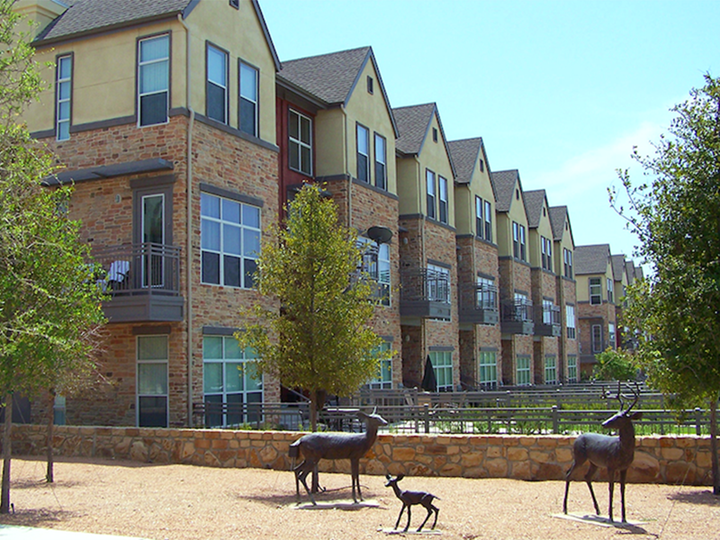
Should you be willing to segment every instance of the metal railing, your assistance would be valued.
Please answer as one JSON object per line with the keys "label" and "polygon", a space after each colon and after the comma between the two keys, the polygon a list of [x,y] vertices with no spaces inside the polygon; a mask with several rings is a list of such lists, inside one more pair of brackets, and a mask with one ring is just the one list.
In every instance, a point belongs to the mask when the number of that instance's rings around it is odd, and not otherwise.
{"label": "metal railing", "polygon": [[503,303],[501,306],[501,317],[503,321],[524,322],[533,322],[532,313],[532,304],[524,303]]}
{"label": "metal railing", "polygon": [[444,273],[429,271],[423,268],[411,269],[407,269],[401,272],[400,276],[401,280],[401,301],[423,301],[449,303],[451,296],[449,275]]}
{"label": "metal railing", "polygon": [[151,243],[142,243],[105,247],[92,250],[95,262],[103,272],[98,272],[98,283],[110,296],[140,294],[157,294],[178,296],[180,291],[179,280],[180,247]]}

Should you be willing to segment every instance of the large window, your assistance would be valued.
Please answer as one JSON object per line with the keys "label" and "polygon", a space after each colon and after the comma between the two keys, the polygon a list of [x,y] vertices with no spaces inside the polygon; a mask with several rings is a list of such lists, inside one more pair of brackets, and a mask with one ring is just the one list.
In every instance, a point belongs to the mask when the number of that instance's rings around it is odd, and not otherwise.
{"label": "large window", "polygon": [[525,226],[520,224],[514,221],[512,225],[513,233],[513,256],[518,259],[522,261],[526,261],[526,251],[525,230]]}
{"label": "large window", "polygon": [[542,303],[542,307],[543,325],[552,325],[558,322],[556,317],[557,311],[555,307],[554,302],[550,299],[543,298]]}
{"label": "large window", "polygon": [[544,374],[545,379],[544,380],[545,384],[557,384],[557,357],[553,355],[549,355],[545,357]]}
{"label": "large window", "polygon": [[239,60],[239,85],[238,127],[241,132],[254,136],[259,136],[258,122],[259,112],[259,73],[257,69]]}
{"label": "large window", "polygon": [[553,272],[552,257],[552,245],[551,240],[545,237],[541,236],[541,259],[542,268],[549,271]]}
{"label": "large window", "polygon": [[497,387],[497,359],[496,352],[491,352],[483,351],[479,353],[478,366],[478,383],[482,389],[491,389]]}
{"label": "large window", "polygon": [[204,336],[203,341],[203,377],[204,399],[206,403],[226,404],[231,406],[224,414],[219,411],[209,414],[206,419],[206,424],[210,426],[236,426],[244,423],[257,421],[259,411],[242,411],[241,404],[259,403],[263,401],[262,379],[254,365],[255,356],[251,349],[242,350],[234,336]]}
{"label": "large window", "polygon": [[532,308],[532,303],[527,294],[516,292],[514,294],[514,320],[519,321],[532,321],[532,316],[531,312]]}
{"label": "large window", "polygon": [[58,57],[57,63],[56,84],[56,97],[57,101],[56,106],[56,136],[58,141],[68,140],[70,137],[70,132],[72,81],[72,55]]}
{"label": "large window", "polygon": [[225,124],[227,123],[228,98],[228,55],[225,51],[208,44],[207,49],[206,114],[209,118]]}
{"label": "large window", "polygon": [[475,222],[476,236],[480,238],[484,238],[484,224],[483,211],[484,207],[482,198],[476,195],[475,200]]}
{"label": "large window", "polygon": [[494,280],[482,277],[477,277],[477,294],[476,299],[477,305],[477,309],[486,310],[497,310],[497,288]]}
{"label": "large window", "polygon": [[518,355],[516,358],[516,384],[519,386],[528,386],[532,384],[531,374],[530,357],[523,355]]}
{"label": "large window", "polygon": [[592,353],[601,353],[603,350],[603,329],[602,325],[592,325],[591,329],[592,349]]}
{"label": "large window", "polygon": [[441,223],[448,223],[448,182],[446,178],[438,176],[439,198],[438,206],[439,214],[438,218]]}
{"label": "large window", "polygon": [[610,278],[606,278],[607,295],[609,304],[610,303],[614,303],[614,284],[612,279]]}
{"label": "large window", "polygon": [[312,123],[311,119],[293,110],[289,110],[289,168],[310,176],[312,175]]}
{"label": "large window", "polygon": [[427,206],[427,216],[434,219],[436,216],[436,176],[434,172],[426,169],[426,192],[427,196],[426,200]]}
{"label": "large window", "polygon": [[573,278],[573,252],[563,247],[564,274],[565,277],[571,279]]}
{"label": "large window", "polygon": [[168,427],[168,361],[169,357],[168,336],[164,335],[138,336],[136,349],[137,355],[137,426],[142,427]]}
{"label": "large window", "polygon": [[375,139],[375,185],[380,189],[387,190],[387,169],[386,142],[385,138],[376,133],[374,137]]}
{"label": "large window", "polygon": [[608,345],[613,348],[617,347],[616,346],[616,337],[615,324],[613,323],[609,323],[608,326],[608,339],[609,343]]}
{"label": "large window", "polygon": [[484,201],[484,211],[485,233],[485,239],[489,242],[493,242],[492,225],[492,216],[493,212],[491,203],[488,201]]}
{"label": "large window", "polygon": [[575,312],[574,305],[566,305],[566,319],[567,339],[576,339],[576,331]]}
{"label": "large window", "polygon": [[435,373],[437,384],[437,390],[440,392],[448,392],[453,391],[453,378],[452,355],[452,351],[445,351],[441,352],[430,352],[429,355]]}
{"label": "large window", "polygon": [[370,160],[369,149],[370,145],[369,138],[369,130],[365,127],[357,123],[357,179],[364,182],[370,182]]}
{"label": "large window", "polygon": [[158,37],[143,39],[138,42],[138,93],[139,125],[144,126],[163,123],[167,122],[169,102],[169,35],[164,35]]}
{"label": "large window", "polygon": [[381,305],[390,306],[390,285],[391,281],[390,268],[390,253],[388,244],[377,244],[368,238],[362,237],[358,237],[358,244],[362,251],[362,262],[361,271],[366,273],[376,282],[377,286],[375,296],[379,298]]}
{"label": "large window", "polygon": [[448,303],[448,305],[451,301],[450,294],[450,270],[447,268],[430,264],[427,268],[427,297],[429,301]]}
{"label": "large window", "polygon": [[602,289],[601,278],[589,278],[589,286],[590,304],[597,305],[602,304]]}
{"label": "large window", "polygon": [[206,193],[201,193],[201,212],[202,282],[242,288],[250,288],[254,286],[253,279],[260,250],[260,211],[258,207]]}
{"label": "large window", "polygon": [[[392,389],[392,364],[391,359],[380,360],[378,367],[378,372],[375,378],[368,383],[368,387],[372,389]],[[381,352],[390,351],[390,342],[384,342],[378,347]]]}
{"label": "large window", "polygon": [[568,382],[573,383],[578,381],[577,360],[577,355],[568,355],[567,359],[568,371]]}

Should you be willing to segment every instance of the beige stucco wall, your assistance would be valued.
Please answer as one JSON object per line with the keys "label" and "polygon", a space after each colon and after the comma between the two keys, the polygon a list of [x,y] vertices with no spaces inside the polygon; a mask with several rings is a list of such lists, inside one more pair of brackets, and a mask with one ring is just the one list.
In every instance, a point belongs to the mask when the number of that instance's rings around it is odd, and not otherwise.
{"label": "beige stucco wall", "polygon": [[[544,237],[552,242],[553,237],[552,228],[549,215],[549,210],[546,203],[544,202],[538,227],[530,231],[529,238],[529,263],[534,267],[540,267],[542,262],[541,257],[541,237]],[[553,271],[558,274],[558,269],[553,259]]]}
{"label": "beige stucco wall", "polygon": [[477,234],[475,218],[475,197],[479,196],[485,201],[490,201],[492,208],[492,237],[495,242],[497,238],[497,220],[495,217],[495,200],[489,176],[488,177],[487,167],[483,167],[484,171],[480,171],[479,161],[476,160],[470,183],[467,185],[458,185],[455,189],[455,225],[458,234]]}
{"label": "beige stucco wall", "polygon": [[425,196],[425,184],[417,182],[420,175],[420,163],[416,156],[403,157],[396,160],[397,170],[397,181],[399,201],[399,214],[404,215],[417,214],[422,213],[424,205],[422,200]]}
{"label": "beige stucco wall", "polygon": [[563,235],[560,241],[555,241],[553,247],[554,251],[553,255],[555,267],[555,272],[560,275],[564,275],[564,259],[563,250],[566,249],[573,253],[573,278],[575,269],[574,266],[575,263],[574,258],[574,245],[570,227],[566,220],[566,223]]}
{"label": "beige stucco wall", "polygon": [[[427,215],[426,178],[426,170],[428,169],[434,172],[438,177],[441,176],[447,179],[448,183],[448,225],[455,226],[454,175],[443,136],[443,132],[440,128],[437,115],[433,115],[419,156],[420,170],[419,185],[423,194],[421,198],[421,213]],[[437,142],[433,141],[432,136],[433,129],[436,129],[438,133],[438,138]],[[436,196],[436,200],[439,201],[439,180],[435,180],[438,184]]]}

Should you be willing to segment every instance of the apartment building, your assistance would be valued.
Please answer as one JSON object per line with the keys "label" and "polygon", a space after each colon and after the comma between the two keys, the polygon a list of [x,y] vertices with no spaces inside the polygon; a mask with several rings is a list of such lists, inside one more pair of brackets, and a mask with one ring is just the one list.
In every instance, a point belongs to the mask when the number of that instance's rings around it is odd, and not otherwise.
{"label": "apartment building", "polygon": [[[278,216],[278,156],[275,97],[276,73],[281,67],[259,7],[256,1],[175,0],[135,3],[96,0],[65,5],[47,0],[22,0],[15,5],[39,23],[34,44],[39,62],[53,61],[57,67],[43,72],[48,88],[24,116],[32,134],[56,153],[62,168],[49,183],[73,184],[75,190],[69,210],[71,217],[82,220],[82,239],[90,244],[97,262],[108,273],[99,283],[111,296],[103,307],[109,320],[101,360],[105,383],[88,395],[67,400],[67,423],[117,425],[162,426],[191,426],[193,402],[247,402],[279,399],[279,384],[255,376],[251,351],[240,350],[231,334],[243,325],[245,307],[268,302],[253,289],[252,278],[262,235]],[[215,423],[240,423],[244,419],[221,417]]]}
{"label": "apartment building", "polygon": [[402,331],[403,382],[405,386],[421,386],[425,362],[430,361],[435,370],[439,390],[453,390],[460,387],[460,365],[457,286],[458,280],[456,246],[454,183],[456,174],[436,104],[431,103],[392,109],[400,132],[396,144],[399,205],[399,235],[401,291],[400,296],[400,311]]}
{"label": "apartment building", "polygon": [[458,289],[460,368],[461,384],[463,388],[495,389],[502,378],[501,348],[499,310],[499,276],[495,195],[490,177],[490,168],[483,140],[479,138],[450,141],[448,145],[457,175],[455,182],[455,212]]}

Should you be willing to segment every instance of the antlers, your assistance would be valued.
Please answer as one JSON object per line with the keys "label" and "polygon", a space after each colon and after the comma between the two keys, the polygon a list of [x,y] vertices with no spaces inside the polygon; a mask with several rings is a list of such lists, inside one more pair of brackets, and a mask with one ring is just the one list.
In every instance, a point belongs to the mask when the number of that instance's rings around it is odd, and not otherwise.
{"label": "antlers", "polygon": [[[624,397],[627,398],[627,396],[623,396],[621,392],[621,381],[618,381],[618,387],[617,394],[611,397],[618,400],[620,404],[620,409],[624,414],[628,414],[637,403],[639,399],[640,395],[640,391],[638,383],[634,381],[634,388],[628,384],[630,390],[633,394],[633,402],[623,411],[625,407],[625,403],[623,400]],[[610,397],[609,393],[606,391],[603,385],[603,390],[602,397],[606,398]]]}

